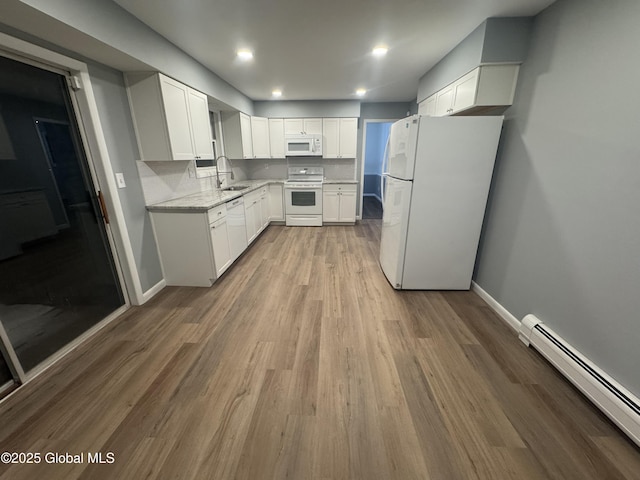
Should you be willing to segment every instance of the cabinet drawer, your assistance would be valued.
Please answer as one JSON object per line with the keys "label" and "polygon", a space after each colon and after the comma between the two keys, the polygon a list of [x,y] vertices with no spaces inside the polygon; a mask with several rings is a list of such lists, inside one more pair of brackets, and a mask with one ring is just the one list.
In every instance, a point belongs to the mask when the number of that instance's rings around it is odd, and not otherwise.
{"label": "cabinet drawer", "polygon": [[357,184],[323,184],[323,192],[357,192]]}
{"label": "cabinet drawer", "polygon": [[259,199],[261,195],[261,189],[257,189],[250,192],[244,195],[245,207],[246,209],[247,204],[250,204]]}
{"label": "cabinet drawer", "polygon": [[226,204],[223,204],[208,210],[207,214],[208,218],[208,223],[211,224],[216,221],[222,218],[226,217]]}

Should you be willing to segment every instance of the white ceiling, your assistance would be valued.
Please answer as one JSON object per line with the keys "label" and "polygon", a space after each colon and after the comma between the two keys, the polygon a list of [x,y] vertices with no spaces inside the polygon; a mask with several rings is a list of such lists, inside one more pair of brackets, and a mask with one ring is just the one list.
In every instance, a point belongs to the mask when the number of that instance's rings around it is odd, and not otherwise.
{"label": "white ceiling", "polygon": [[[411,101],[416,97],[419,78],[489,16],[534,16],[555,0],[207,0],[113,0],[118,4],[200,62],[253,100],[268,100],[274,88],[283,89],[282,100],[298,100],[355,99],[355,88],[367,88],[366,101]],[[234,56],[238,48],[248,48],[254,51],[254,60],[242,63]],[[374,58],[370,51],[377,44],[386,44],[390,50],[384,58]]]}

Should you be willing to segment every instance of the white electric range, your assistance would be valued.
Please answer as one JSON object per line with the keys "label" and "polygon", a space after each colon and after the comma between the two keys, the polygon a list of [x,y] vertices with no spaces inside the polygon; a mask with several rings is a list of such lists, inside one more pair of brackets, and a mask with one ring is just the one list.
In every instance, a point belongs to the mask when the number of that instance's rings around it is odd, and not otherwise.
{"label": "white electric range", "polygon": [[324,175],[324,171],[323,167],[288,167],[288,179],[284,184],[286,225],[291,226],[322,226],[322,186]]}

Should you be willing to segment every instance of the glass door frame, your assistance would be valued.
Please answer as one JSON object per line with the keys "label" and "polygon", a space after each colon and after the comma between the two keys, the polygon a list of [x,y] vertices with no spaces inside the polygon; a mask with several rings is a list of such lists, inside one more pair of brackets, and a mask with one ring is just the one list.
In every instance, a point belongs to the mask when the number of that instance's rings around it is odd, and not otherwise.
{"label": "glass door frame", "polygon": [[0,385],[0,399],[17,387],[28,381],[23,369],[11,344],[1,321],[0,322],[0,358],[4,359],[10,371],[13,378],[13,383],[9,382],[3,385]]}
{"label": "glass door frame", "polygon": [[142,304],[145,300],[141,287],[125,222],[122,207],[120,203],[101,125],[86,64],[76,60],[5,34],[0,33],[0,56],[4,57],[61,75],[66,79],[66,85],[71,105],[69,114],[76,123],[79,136],[78,143],[86,160],[93,192],[97,198],[101,195],[104,202],[98,202],[109,212],[108,221],[103,210],[102,215],[109,248],[115,265],[116,277],[123,295],[124,304],[106,317],[28,372],[24,372],[12,346],[0,319],[0,353],[4,358],[18,386],[34,378],[123,313],[133,304]]}

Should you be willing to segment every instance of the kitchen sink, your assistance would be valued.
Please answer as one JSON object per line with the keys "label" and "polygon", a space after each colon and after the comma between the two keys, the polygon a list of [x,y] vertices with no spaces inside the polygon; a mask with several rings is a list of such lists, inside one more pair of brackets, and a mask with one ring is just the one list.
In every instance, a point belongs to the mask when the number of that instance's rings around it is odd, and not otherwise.
{"label": "kitchen sink", "polygon": [[248,186],[231,186],[221,189],[224,191],[238,191],[243,190],[249,188]]}

